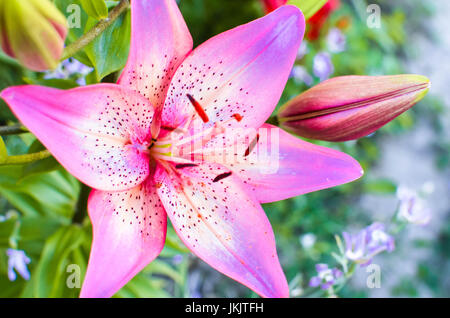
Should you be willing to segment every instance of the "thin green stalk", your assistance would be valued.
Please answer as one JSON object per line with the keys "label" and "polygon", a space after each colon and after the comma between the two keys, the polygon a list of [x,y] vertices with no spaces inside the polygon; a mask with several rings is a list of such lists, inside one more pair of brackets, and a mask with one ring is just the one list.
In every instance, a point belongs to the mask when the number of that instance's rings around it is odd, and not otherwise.
{"label": "thin green stalk", "polygon": [[129,0],[121,0],[117,6],[112,10],[110,12],[107,18],[100,21],[92,28],[86,33],[74,42],[67,46],[64,51],[61,60],[64,60],[73,56],[85,47],[90,43],[110,26],[129,6]]}
{"label": "thin green stalk", "polygon": [[86,185],[82,183],[81,184],[80,193],[78,199],[75,209],[75,212],[72,218],[72,223],[77,224],[82,224],[84,219],[87,214],[87,204],[89,195],[91,191],[91,188]]}
{"label": "thin green stalk", "polygon": [[21,124],[14,124],[16,125],[4,126],[0,126],[0,135],[4,136],[7,135],[12,135],[25,133],[30,132]]}
{"label": "thin green stalk", "polygon": [[4,161],[0,162],[0,165],[19,165],[33,162],[47,158],[51,156],[50,152],[48,150],[44,150],[39,152],[28,154],[11,156],[7,156],[4,160]]}

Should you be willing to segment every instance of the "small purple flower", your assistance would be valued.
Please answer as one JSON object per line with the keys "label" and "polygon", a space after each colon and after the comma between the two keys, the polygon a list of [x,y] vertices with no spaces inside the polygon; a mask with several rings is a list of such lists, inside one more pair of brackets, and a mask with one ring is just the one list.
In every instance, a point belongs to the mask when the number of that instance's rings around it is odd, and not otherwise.
{"label": "small purple flower", "polygon": [[297,84],[305,83],[307,86],[311,86],[313,83],[313,79],[312,77],[303,66],[295,65],[292,69],[291,73],[291,77],[294,79]]}
{"label": "small purple flower", "polygon": [[93,68],[87,66],[75,59],[68,59],[62,62],[63,66],[67,71],[68,72],[72,74],[76,73],[84,75],[86,75],[93,71]]}
{"label": "small purple flower", "polygon": [[314,58],[313,65],[313,69],[314,75],[318,77],[321,81],[323,81],[327,79],[332,75],[334,71],[334,67],[331,60],[330,54],[329,54],[325,52],[319,52]]}
{"label": "small purple flower", "polygon": [[92,72],[94,69],[85,65],[77,60],[73,58],[69,58],[61,63],[56,70],[52,71],[46,73],[44,77],[46,79],[65,79],[70,77],[74,75],[78,75],[76,82],[80,85],[86,85],[85,76]]}
{"label": "small purple flower", "polygon": [[179,254],[175,255],[172,259],[172,262],[176,265],[181,264],[184,258],[183,255]]}
{"label": "small purple flower", "polygon": [[344,34],[337,28],[332,28],[329,32],[327,36],[327,46],[329,51],[333,53],[339,53],[345,51],[346,47],[346,38]]}
{"label": "small purple flower", "polygon": [[419,196],[417,192],[411,189],[404,186],[400,186],[397,190],[397,197],[400,202],[398,213],[398,217],[401,219],[411,223],[420,225],[424,225],[428,224],[431,218],[431,214],[430,210],[426,206],[425,201],[421,198]]}
{"label": "small purple flower", "polygon": [[193,293],[192,291],[191,297],[194,298],[203,298],[203,297],[200,291],[194,291]]}
{"label": "small purple flower", "polygon": [[296,57],[297,60],[301,60],[309,51],[308,42],[304,40],[301,44],[298,50]]}
{"label": "small purple flower", "polygon": [[373,257],[378,254],[384,251],[390,252],[394,250],[394,238],[385,232],[384,224],[376,222],[354,235],[344,232],[343,235],[346,247],[345,256],[350,260],[365,266],[371,263]]}
{"label": "small purple flower", "polygon": [[31,262],[30,258],[26,255],[24,251],[20,250],[13,249],[9,248],[6,253],[8,257],[8,277],[10,281],[15,281],[17,277],[16,272],[22,276],[26,280],[30,280],[30,274],[28,270],[27,265]]}
{"label": "small purple flower", "polygon": [[338,269],[336,268],[330,269],[327,264],[316,264],[316,270],[318,274],[318,275],[311,278],[309,284],[310,287],[317,287],[320,285],[321,289],[325,290],[330,288],[331,286],[335,284],[337,279],[341,277],[342,277],[343,273]]}

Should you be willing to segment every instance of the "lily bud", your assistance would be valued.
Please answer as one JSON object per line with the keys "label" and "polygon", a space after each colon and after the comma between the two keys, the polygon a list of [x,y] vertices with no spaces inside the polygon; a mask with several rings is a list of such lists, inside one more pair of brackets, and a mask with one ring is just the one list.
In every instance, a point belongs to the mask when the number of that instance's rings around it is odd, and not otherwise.
{"label": "lily bud", "polygon": [[278,115],[278,120],[283,128],[300,136],[312,139],[331,141],[344,141],[361,138],[375,131],[407,110],[424,97],[429,90],[430,82],[426,77],[418,75],[395,75],[393,76],[346,76],[333,78],[323,82],[299,95],[280,108]]}
{"label": "lily bud", "polygon": [[32,70],[37,71],[42,71],[56,68],[63,51],[65,38],[67,34],[67,21],[63,14],[48,0],[2,0],[0,3],[0,42],[4,52],[8,55],[20,61],[23,65]]}

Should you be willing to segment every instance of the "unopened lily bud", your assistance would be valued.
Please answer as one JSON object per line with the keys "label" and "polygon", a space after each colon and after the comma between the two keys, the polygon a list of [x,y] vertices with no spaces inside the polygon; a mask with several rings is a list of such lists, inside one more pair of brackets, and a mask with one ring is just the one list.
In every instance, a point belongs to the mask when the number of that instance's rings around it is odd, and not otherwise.
{"label": "unopened lily bud", "polygon": [[25,66],[30,69],[36,71],[42,71],[56,68],[63,51],[65,38],[67,34],[67,21],[63,14],[48,0],[0,0],[0,41],[4,52],[8,55],[16,59]]}
{"label": "unopened lily bud", "polygon": [[395,75],[393,76],[346,76],[333,78],[323,82],[301,94],[282,106],[278,114],[278,118],[282,127],[300,136],[312,139],[331,141],[346,141],[360,138],[370,134],[403,113],[424,97],[429,90],[430,82],[426,77],[418,75]]}

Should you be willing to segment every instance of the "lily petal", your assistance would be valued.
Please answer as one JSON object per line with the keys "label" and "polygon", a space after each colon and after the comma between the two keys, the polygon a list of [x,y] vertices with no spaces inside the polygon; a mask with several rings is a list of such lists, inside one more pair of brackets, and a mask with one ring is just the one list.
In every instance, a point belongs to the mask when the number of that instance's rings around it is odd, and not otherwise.
{"label": "lily petal", "polygon": [[[216,139],[209,142],[203,152],[203,160],[222,163],[240,176],[243,181],[254,192],[261,203],[265,203],[277,201],[350,182],[362,176],[363,170],[357,161],[347,154],[335,150],[309,143],[293,136],[274,126],[265,124],[258,131],[254,130],[249,134],[244,130],[228,129],[225,135],[216,137]],[[258,133],[258,141],[256,145],[250,146],[256,135]]]}
{"label": "lily petal", "polygon": [[119,80],[119,84],[126,86],[137,91],[150,100],[156,109],[163,104],[168,86],[175,71],[184,58],[192,49],[193,43],[192,38],[175,1],[171,0],[133,0],[131,4],[132,24],[131,47],[127,64]]}
{"label": "lily petal", "polygon": [[[207,41],[192,52],[180,66],[176,72],[170,85],[162,115],[163,126],[176,127],[196,112],[188,95],[191,95],[203,108],[209,119],[208,123],[203,123],[201,116],[195,116],[195,122],[208,127],[218,121],[222,122],[230,119],[233,114],[241,114],[243,118],[239,125],[243,127],[260,127],[272,113],[282,93],[293,64],[304,33],[304,19],[300,10],[293,6],[284,6],[264,17],[220,34]],[[237,125],[235,121],[228,125]]]}
{"label": "lily petal", "polygon": [[93,190],[90,195],[88,203],[89,215],[93,225],[93,241],[87,270],[80,297],[110,297],[154,259],[159,255],[164,245],[166,233],[167,219],[165,211],[155,191],[154,184],[149,177],[144,183],[128,191],[116,192],[106,192]]}
{"label": "lily petal", "polygon": [[62,90],[46,87],[30,85],[11,87],[2,91],[1,96],[8,104],[14,113],[20,120],[47,148],[68,171],[89,186],[106,191],[130,189],[145,180],[149,172],[149,159],[147,154],[134,146],[151,139],[149,131],[153,115],[153,108],[145,98],[134,92],[114,84],[99,84],[67,90]]}
{"label": "lily petal", "polygon": [[219,165],[207,164],[197,167],[187,167],[177,170],[177,174],[167,172],[161,168],[156,171],[155,178],[158,193],[170,219],[178,235],[190,250],[214,268],[219,271],[245,285],[263,297],[287,297],[289,293],[288,286],[277,256],[274,235],[270,224],[263,210],[258,202],[234,174],[228,175],[229,170]]}

